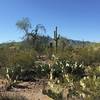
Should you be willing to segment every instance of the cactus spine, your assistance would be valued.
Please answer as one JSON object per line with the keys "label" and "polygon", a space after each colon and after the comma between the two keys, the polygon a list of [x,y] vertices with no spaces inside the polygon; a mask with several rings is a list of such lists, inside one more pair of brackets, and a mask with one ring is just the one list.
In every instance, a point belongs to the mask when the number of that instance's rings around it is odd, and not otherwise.
{"label": "cactus spine", "polygon": [[54,32],[54,39],[56,43],[56,54],[57,52],[58,45],[58,41],[60,37],[60,36],[57,31],[58,27],[57,29],[57,25]]}

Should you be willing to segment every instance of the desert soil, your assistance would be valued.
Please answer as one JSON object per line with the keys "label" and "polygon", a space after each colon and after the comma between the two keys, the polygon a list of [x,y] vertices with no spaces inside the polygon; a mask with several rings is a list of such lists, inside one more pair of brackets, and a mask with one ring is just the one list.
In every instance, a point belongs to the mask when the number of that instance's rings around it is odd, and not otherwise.
{"label": "desert soil", "polygon": [[[0,78],[0,92],[1,90],[0,94],[11,95],[11,96],[14,95],[23,96],[29,100],[54,100],[52,99],[46,95],[45,95],[42,93],[43,85],[35,82],[25,82],[19,83],[17,87],[13,87],[10,91],[7,91],[4,89],[7,82],[6,80],[1,80]],[[26,88],[19,88],[21,87],[28,87]]]}

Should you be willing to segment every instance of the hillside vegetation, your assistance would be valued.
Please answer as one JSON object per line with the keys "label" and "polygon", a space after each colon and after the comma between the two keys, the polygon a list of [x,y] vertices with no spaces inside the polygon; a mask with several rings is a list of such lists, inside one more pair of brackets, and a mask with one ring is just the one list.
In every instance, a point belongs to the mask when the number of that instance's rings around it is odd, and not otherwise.
{"label": "hillside vegetation", "polygon": [[[65,38],[62,36],[58,34],[57,26],[54,31],[54,37],[52,38],[48,36],[43,35],[39,35],[40,30],[39,29],[45,30],[44,26],[39,24],[34,29],[30,29],[31,25],[28,19],[24,18],[24,19],[20,20],[16,23],[17,27],[21,29],[25,34],[24,39],[20,42],[16,42],[4,43],[0,44],[0,77],[3,79],[7,79],[8,81],[5,87],[5,91],[9,91],[13,88],[16,88],[20,82],[36,82],[42,80],[43,80],[43,85],[42,92],[50,97],[55,100],[66,100],[69,98],[72,100],[99,100],[100,98],[100,49],[100,45],[99,43],[95,43],[82,41],[77,41]],[[21,88],[23,87],[22,85]]]}

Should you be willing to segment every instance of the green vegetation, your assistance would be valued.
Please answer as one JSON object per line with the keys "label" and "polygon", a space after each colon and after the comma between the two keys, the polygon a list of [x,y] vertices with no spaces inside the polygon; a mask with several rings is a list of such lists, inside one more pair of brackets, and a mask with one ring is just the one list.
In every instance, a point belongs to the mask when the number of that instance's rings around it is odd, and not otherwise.
{"label": "green vegetation", "polygon": [[[100,48],[100,44],[93,43],[89,42],[76,41],[65,38],[57,34],[57,26],[55,31],[54,32],[54,39],[48,36],[40,35],[38,34],[41,33],[41,28],[44,32],[45,31],[45,27],[44,26],[39,24],[34,28],[32,26],[28,18],[22,18],[24,19],[20,20],[16,23],[17,27],[21,29],[25,34],[24,36],[24,40],[21,41],[23,42],[14,42],[2,44],[0,44],[0,76],[4,77],[8,79],[11,85],[16,82],[23,81],[35,81],[38,79],[44,79],[48,80],[48,91],[46,91],[46,94],[51,97],[55,100],[66,100],[63,98],[73,98],[76,100],[80,98],[80,99],[87,100],[99,100],[100,96]],[[9,100],[21,100],[19,99],[8,99]],[[6,100],[6,99],[2,99],[2,100]],[[25,99],[20,99],[23,100]]]}

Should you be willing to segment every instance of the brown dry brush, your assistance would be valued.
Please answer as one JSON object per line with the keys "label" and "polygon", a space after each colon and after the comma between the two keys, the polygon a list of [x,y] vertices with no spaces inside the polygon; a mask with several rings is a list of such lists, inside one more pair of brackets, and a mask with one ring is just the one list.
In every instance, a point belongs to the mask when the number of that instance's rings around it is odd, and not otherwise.
{"label": "brown dry brush", "polygon": [[28,100],[23,96],[21,96],[13,94],[12,95],[5,93],[1,92],[0,95],[0,100]]}

